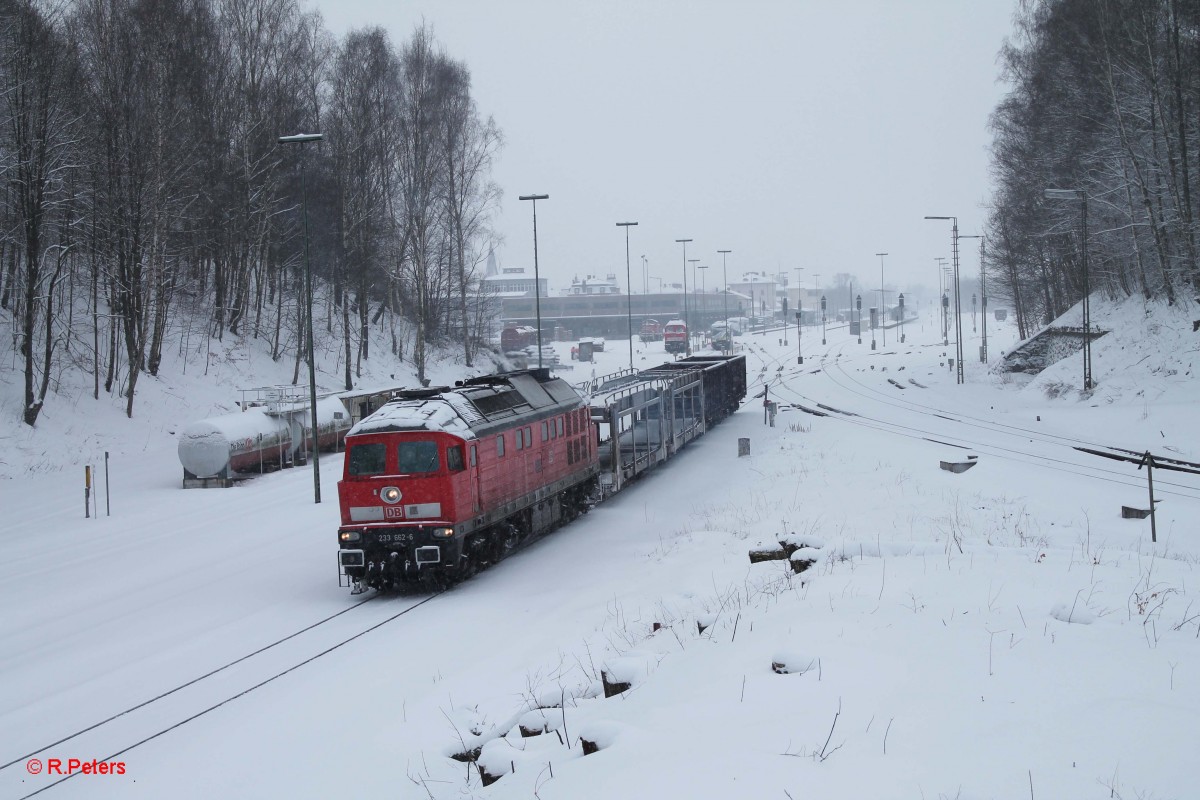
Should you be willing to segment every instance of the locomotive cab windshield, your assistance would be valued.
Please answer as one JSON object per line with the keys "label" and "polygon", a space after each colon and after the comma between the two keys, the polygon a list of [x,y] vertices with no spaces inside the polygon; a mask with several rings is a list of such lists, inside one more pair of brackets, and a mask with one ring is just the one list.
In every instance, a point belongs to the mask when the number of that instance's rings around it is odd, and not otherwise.
{"label": "locomotive cab windshield", "polygon": [[[436,474],[441,471],[440,445],[436,440],[402,440],[395,447],[395,466],[389,469],[387,444],[380,442],[356,443],[349,448],[346,473],[348,477],[367,477],[387,475],[396,475],[412,477],[422,477]],[[446,465],[450,472],[462,471],[463,467],[463,451],[461,445],[452,445],[446,448]]]}
{"label": "locomotive cab windshield", "polygon": [[424,473],[436,473],[439,469],[439,455],[437,442],[429,440],[419,440],[415,441],[401,441],[398,446],[398,466],[399,474],[406,475]]}

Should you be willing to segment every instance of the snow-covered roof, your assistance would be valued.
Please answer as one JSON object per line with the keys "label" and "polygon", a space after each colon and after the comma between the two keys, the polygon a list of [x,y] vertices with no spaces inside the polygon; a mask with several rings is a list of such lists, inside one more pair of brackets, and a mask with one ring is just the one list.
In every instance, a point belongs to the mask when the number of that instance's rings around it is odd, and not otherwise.
{"label": "snow-covered roof", "polygon": [[544,408],[564,409],[581,403],[578,393],[562,379],[550,376],[548,370],[531,370],[474,378],[453,389],[445,387],[405,392],[353,427],[348,435],[397,431],[423,430],[448,432],[466,438],[474,438],[487,432],[489,428],[516,415]]}
{"label": "snow-covered roof", "polygon": [[389,402],[374,413],[354,426],[349,434],[356,434],[403,430],[422,430],[452,432],[467,438],[473,438],[474,435],[468,422],[461,418],[453,404],[440,397],[416,400],[401,400]]}

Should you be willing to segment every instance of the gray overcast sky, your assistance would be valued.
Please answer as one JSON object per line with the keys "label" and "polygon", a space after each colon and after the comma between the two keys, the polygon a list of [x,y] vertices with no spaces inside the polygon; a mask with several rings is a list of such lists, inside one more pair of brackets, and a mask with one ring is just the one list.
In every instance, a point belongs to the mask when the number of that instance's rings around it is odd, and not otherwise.
{"label": "gray overcast sky", "polygon": [[[634,290],[641,292],[641,255],[648,257],[648,273],[676,283],[682,279],[683,253],[677,238],[693,238],[686,255],[707,265],[706,286],[721,281],[721,249],[729,249],[729,279],[747,270],[800,273],[807,286],[819,272],[822,287],[834,272],[849,272],[878,288],[881,251],[886,251],[885,282],[904,291],[937,284],[936,256],[950,257],[951,223],[922,220],[925,215],[958,215],[962,235],[979,232],[989,195],[987,119],[1007,88],[998,79],[997,53],[1011,30],[1013,0],[751,0],[747,2],[496,0],[321,0],[316,4],[335,36],[368,24],[385,27],[399,46],[424,18],[448,54],[469,64],[479,109],[494,116],[507,139],[493,175],[505,192],[496,228],[504,240],[496,252],[502,265],[533,267],[532,214],[520,194],[549,194],[537,207],[539,266],[555,294],[577,275],[616,273],[625,284],[625,240],[617,221],[638,221],[630,231]],[[962,242],[963,275],[978,271],[978,239]]]}

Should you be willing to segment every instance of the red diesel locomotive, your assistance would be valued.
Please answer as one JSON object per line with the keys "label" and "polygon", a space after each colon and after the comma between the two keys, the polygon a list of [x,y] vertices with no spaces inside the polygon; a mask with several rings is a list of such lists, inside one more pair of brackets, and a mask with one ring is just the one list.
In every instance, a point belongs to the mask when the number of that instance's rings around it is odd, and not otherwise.
{"label": "red diesel locomotive", "polygon": [[596,486],[599,466],[587,407],[573,387],[543,368],[473,378],[449,387],[404,391],[348,433],[344,475],[338,486],[341,517],[339,568],[357,593],[369,587],[382,590],[417,581],[436,584],[454,582],[501,558],[524,537],[540,534],[583,513]]}

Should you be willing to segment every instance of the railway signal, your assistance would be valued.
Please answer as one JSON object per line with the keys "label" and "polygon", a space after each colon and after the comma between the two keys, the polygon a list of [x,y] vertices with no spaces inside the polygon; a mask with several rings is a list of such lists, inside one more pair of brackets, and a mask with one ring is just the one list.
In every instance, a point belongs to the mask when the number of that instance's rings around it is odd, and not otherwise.
{"label": "railway signal", "polygon": [[798,299],[796,315],[797,331],[798,357],[798,364],[803,364],[803,360],[801,344],[801,327],[802,307]]}
{"label": "railway signal", "polygon": [[823,294],[821,300],[821,313],[823,330],[822,333],[822,345],[826,345],[826,323],[827,319],[826,312],[827,305],[826,298]]}
{"label": "railway signal", "polygon": [[856,326],[858,333],[858,344],[862,345],[861,324],[861,316],[862,300],[861,295],[858,295],[856,299]]}

